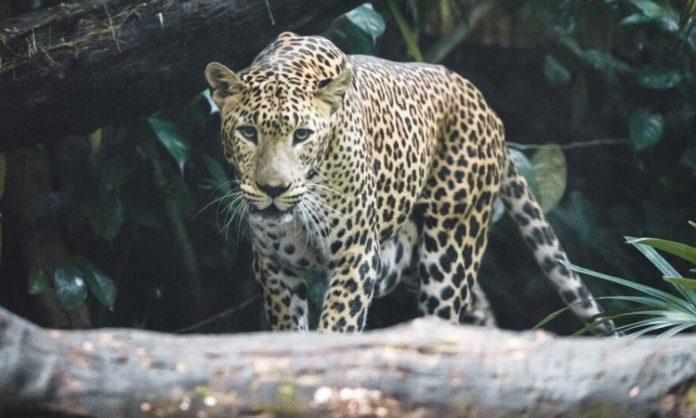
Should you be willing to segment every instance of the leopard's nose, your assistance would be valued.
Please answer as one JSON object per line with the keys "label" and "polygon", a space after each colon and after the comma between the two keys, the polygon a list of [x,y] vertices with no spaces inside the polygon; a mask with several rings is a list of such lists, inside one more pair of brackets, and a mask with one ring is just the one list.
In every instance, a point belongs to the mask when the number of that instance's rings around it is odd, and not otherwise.
{"label": "leopard's nose", "polygon": [[257,187],[262,191],[268,195],[269,197],[274,198],[278,196],[289,189],[290,184],[284,185],[275,186],[267,185],[262,185],[257,183]]}

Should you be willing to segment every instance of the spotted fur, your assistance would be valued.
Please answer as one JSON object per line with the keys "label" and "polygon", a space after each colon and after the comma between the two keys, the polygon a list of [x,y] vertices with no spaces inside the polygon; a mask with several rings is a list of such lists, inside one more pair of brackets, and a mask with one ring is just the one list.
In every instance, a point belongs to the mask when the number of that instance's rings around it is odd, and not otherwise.
{"label": "spotted fur", "polygon": [[329,282],[319,322],[320,331],[358,332],[364,327],[370,302],[404,281],[418,292],[419,312],[457,322],[494,323],[488,304],[476,281],[487,239],[494,202],[501,197],[542,267],[564,299],[584,321],[601,311],[579,278],[557,261],[568,259],[526,184],[507,154],[502,123],[478,90],[467,80],[441,66],[397,63],[366,56],[347,56],[326,39],[316,36],[304,37],[285,32],[259,54],[248,69],[238,75],[218,63],[210,63],[205,73],[222,116],[222,139],[226,157],[236,170],[239,186],[238,204],[253,233],[254,273],[263,290],[266,314],[274,330],[304,330],[308,329],[307,275],[318,272],[326,274]]}

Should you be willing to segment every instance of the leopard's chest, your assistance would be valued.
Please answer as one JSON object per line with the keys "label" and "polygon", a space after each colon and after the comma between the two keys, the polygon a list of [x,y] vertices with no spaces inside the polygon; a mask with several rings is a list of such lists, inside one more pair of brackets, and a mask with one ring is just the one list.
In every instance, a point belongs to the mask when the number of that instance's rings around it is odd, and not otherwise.
{"label": "leopard's chest", "polygon": [[253,239],[260,250],[271,255],[281,266],[311,272],[325,272],[327,263],[323,244],[310,234],[301,220],[290,214],[276,218],[265,218],[258,216],[251,216],[250,223]]}

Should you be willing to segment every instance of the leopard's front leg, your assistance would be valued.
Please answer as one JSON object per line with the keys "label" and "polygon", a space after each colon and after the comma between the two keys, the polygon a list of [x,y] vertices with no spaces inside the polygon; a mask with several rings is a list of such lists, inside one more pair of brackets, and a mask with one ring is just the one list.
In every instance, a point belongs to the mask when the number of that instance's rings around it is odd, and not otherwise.
{"label": "leopard's front leg", "polygon": [[271,254],[265,252],[254,245],[253,250],[253,267],[255,276],[262,288],[265,313],[271,327],[274,331],[291,330],[308,331],[308,323],[307,289],[305,281],[288,268],[281,268]]}
{"label": "leopard's front leg", "polygon": [[[332,270],[328,289],[325,296],[319,324],[319,331],[340,332],[359,332],[363,330],[367,316],[367,312],[373,296],[375,282],[380,269],[378,242],[375,235],[365,232],[354,234],[355,240],[345,251],[337,251],[331,263]],[[352,236],[344,241],[337,241],[343,246],[353,240]],[[335,244],[334,249],[340,244]]]}

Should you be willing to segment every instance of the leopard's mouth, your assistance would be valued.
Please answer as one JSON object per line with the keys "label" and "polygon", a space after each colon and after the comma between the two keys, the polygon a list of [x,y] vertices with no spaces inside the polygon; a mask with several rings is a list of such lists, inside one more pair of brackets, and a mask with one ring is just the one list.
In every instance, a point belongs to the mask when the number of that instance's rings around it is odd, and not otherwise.
{"label": "leopard's mouth", "polygon": [[295,214],[304,194],[303,188],[296,188],[277,195],[271,196],[266,193],[262,193],[254,189],[250,190],[244,190],[246,199],[250,204],[248,207],[249,210],[248,215],[255,220],[269,220],[267,221],[277,220],[283,223],[294,218]]}
{"label": "leopard's mouth", "polygon": [[275,204],[270,204],[267,208],[261,209],[255,209],[252,213],[265,219],[274,219],[279,218],[284,215],[292,212],[289,210],[282,210],[278,208]]}
{"label": "leopard's mouth", "polygon": [[293,218],[293,208],[289,208],[285,210],[280,209],[274,204],[272,204],[267,207],[263,209],[255,208],[251,210],[250,215],[252,220],[259,221],[269,221],[273,222],[282,223],[290,222]]}

